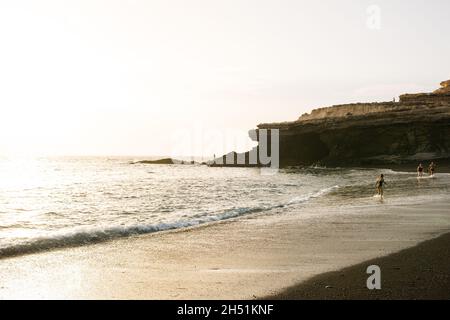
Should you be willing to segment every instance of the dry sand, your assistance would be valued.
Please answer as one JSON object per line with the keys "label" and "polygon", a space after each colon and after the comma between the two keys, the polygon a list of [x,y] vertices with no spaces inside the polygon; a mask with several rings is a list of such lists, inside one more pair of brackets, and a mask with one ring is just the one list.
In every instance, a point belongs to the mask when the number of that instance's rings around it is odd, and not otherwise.
{"label": "dry sand", "polygon": [[361,208],[331,207],[324,212],[318,212],[313,208],[301,210],[295,213],[252,216],[180,231],[164,232],[117,240],[106,243],[74,248],[61,249],[35,254],[0,259],[0,299],[26,299],[30,298],[47,299],[246,299],[257,298],[279,293],[284,289],[317,275],[347,267],[377,257],[393,253],[450,231],[450,204],[446,202],[406,206],[395,206],[388,203]]}

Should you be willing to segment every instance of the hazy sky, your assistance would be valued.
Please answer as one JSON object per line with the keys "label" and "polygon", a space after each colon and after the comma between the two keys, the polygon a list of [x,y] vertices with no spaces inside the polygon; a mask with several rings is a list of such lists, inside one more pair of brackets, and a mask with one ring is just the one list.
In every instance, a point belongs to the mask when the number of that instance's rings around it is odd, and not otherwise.
{"label": "hazy sky", "polygon": [[[180,153],[210,156],[228,148],[229,136],[240,138],[241,143],[248,142],[245,132],[262,122],[293,120],[314,108],[346,102],[391,100],[403,92],[432,91],[440,81],[450,78],[450,42],[447,37],[450,26],[450,1],[393,1],[331,0],[327,1],[167,0],[128,1],[0,0],[0,154],[135,155],[158,155]],[[186,150],[180,150],[180,145],[190,145]]]}

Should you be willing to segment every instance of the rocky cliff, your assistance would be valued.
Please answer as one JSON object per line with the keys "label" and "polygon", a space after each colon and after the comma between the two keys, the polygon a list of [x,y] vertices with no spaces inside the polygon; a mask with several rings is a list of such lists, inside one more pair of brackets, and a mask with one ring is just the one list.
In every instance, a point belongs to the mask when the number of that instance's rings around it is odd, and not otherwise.
{"label": "rocky cliff", "polygon": [[[431,93],[405,94],[400,96],[400,102],[368,103],[360,103],[335,106],[313,110],[310,114],[303,115],[295,121],[289,122],[260,124],[250,135],[254,140],[258,140],[260,130],[266,128],[269,132],[273,129],[279,129],[279,154],[281,166],[289,166],[319,164],[331,166],[388,164],[443,159],[450,159],[450,81],[441,82],[441,88]],[[242,155],[248,165],[249,153]]]}

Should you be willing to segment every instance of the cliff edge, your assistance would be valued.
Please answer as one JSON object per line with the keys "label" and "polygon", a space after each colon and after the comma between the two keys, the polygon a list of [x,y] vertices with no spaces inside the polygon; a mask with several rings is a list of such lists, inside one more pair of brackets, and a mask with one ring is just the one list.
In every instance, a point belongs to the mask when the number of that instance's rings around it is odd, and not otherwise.
{"label": "cliff edge", "polygon": [[290,166],[320,164],[330,166],[346,166],[390,164],[397,164],[440,159],[450,159],[450,80],[441,83],[441,88],[431,93],[402,94],[399,102],[363,103],[348,104],[316,109],[309,114],[304,114],[295,121],[279,123],[266,123],[258,125],[256,130],[250,136],[257,141],[260,129],[279,129],[280,159],[280,167]]}

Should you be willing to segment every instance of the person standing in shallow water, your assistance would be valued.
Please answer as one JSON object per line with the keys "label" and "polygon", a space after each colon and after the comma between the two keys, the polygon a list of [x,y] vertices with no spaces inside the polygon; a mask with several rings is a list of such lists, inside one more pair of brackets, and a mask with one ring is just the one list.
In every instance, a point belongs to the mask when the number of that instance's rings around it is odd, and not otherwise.
{"label": "person standing in shallow water", "polygon": [[434,164],[436,163],[432,162],[431,163],[429,166],[429,172],[430,176],[434,176],[435,170],[436,165]]}
{"label": "person standing in shallow water", "polygon": [[380,195],[382,199],[384,195],[384,193],[383,188],[386,183],[384,179],[384,175],[382,173],[377,180],[376,182],[376,186],[378,195]]}
{"label": "person standing in shallow water", "polygon": [[418,177],[422,177],[423,175],[424,168],[423,167],[422,163],[420,163],[417,169]]}

